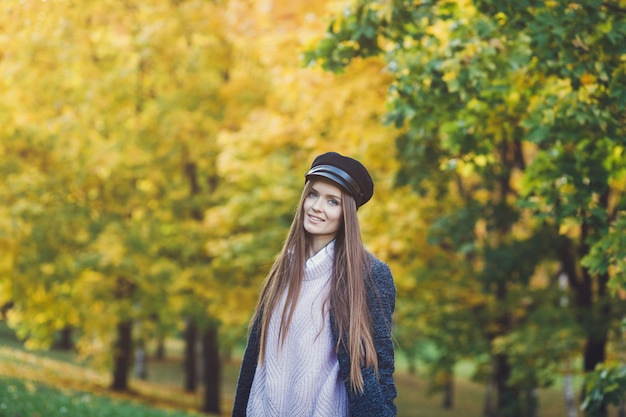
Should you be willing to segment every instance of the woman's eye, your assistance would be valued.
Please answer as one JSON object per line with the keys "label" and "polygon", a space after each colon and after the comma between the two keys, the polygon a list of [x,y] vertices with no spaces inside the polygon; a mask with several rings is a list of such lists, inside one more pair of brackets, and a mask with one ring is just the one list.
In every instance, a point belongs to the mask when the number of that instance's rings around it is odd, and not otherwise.
{"label": "woman's eye", "polygon": [[332,206],[336,206],[340,203],[336,200],[332,199],[330,201],[329,199],[329,204]]}
{"label": "woman's eye", "polygon": [[314,198],[318,197],[317,196],[317,193],[313,191],[312,190],[309,194],[309,197]]}

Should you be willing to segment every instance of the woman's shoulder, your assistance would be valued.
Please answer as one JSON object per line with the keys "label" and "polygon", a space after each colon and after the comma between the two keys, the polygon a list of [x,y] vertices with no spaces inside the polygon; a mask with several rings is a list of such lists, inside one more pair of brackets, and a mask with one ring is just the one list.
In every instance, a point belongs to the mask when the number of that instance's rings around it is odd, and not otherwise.
{"label": "woman's shoulder", "polygon": [[379,318],[374,320],[374,326],[383,326],[379,328],[387,328],[390,326],[391,316],[395,308],[396,289],[393,277],[390,268],[387,263],[377,258],[373,255],[369,253],[370,263],[370,278],[368,288],[368,298],[375,301],[370,301],[370,308],[377,309],[375,316]]}
{"label": "woman's shoulder", "polygon": [[389,286],[394,287],[393,276],[390,268],[387,263],[379,259],[375,256],[368,252],[369,261],[370,265],[370,274],[374,282],[377,287],[384,286]]}
{"label": "woman's shoulder", "polygon": [[391,270],[387,263],[381,260],[374,255],[370,252],[368,252],[368,256],[369,260],[370,268],[372,275],[383,274],[391,274]]}

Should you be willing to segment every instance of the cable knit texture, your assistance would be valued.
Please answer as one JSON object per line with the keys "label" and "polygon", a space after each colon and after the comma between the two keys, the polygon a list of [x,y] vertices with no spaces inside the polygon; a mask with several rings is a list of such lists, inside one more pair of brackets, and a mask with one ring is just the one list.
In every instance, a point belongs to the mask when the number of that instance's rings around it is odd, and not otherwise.
{"label": "cable knit texture", "polygon": [[[331,394],[332,378],[328,379],[328,373],[333,371],[326,369],[319,375],[306,364],[300,368],[298,363],[302,355],[309,356],[299,349],[308,349],[309,338],[305,343],[298,343],[291,347],[293,357],[288,359],[286,343],[280,356],[266,355],[266,364],[258,366],[260,336],[258,323],[254,323],[251,329],[241,368],[232,415],[236,417],[264,415],[275,417],[314,416],[345,416],[342,399],[334,396],[339,392],[347,395],[348,415],[354,417],[372,416],[377,417],[395,416],[397,412],[394,402],[397,392],[393,378],[394,368],[394,349],[391,333],[391,319],[395,306],[395,287],[390,268],[383,262],[370,255],[371,265],[371,281],[368,286],[367,295],[368,304],[372,315],[375,345],[379,367],[378,375],[370,368],[361,368],[364,381],[364,393],[358,393],[351,390],[349,377],[350,369],[350,358],[344,345],[340,344],[337,353],[339,376],[342,382],[343,389]],[[259,397],[260,392],[269,392],[267,387],[268,379],[289,384],[291,389],[297,385],[301,387],[309,387],[309,392],[298,394],[307,397],[313,395],[318,402],[312,406],[317,407],[324,403],[320,391],[325,390],[324,398],[334,398],[330,412],[314,408],[312,412],[284,408],[274,409],[275,405]],[[324,325],[320,334],[321,319],[318,309],[317,319],[308,318],[315,301],[309,301],[305,310],[294,312],[305,316],[294,316],[294,324],[300,318],[310,329],[302,331],[310,337],[314,332],[318,346],[328,324]],[[334,355],[334,347],[339,339],[336,324],[331,314],[329,318],[331,335],[331,355]],[[303,359],[303,362],[312,360],[326,364],[333,362],[329,355],[314,359]],[[294,366],[293,370],[276,369],[277,374],[268,375],[268,369],[275,366],[288,368]],[[270,345],[270,334],[268,334],[267,352],[281,352],[274,346]],[[261,399],[263,410],[260,414],[256,414],[258,399]],[[302,286],[309,286],[310,275],[305,275],[307,280]],[[270,360],[277,362],[270,366]],[[269,333],[276,331],[270,328]],[[286,402],[292,401],[287,397]]]}
{"label": "cable knit texture", "polygon": [[[279,338],[280,322],[280,314],[274,314],[270,322],[267,340],[267,351],[273,353],[267,355],[263,363],[257,367],[247,407],[247,416],[254,417],[291,416],[296,417],[347,417],[347,394],[342,381],[339,377],[339,364],[334,347],[328,311],[322,313],[329,290],[333,263],[334,241],[306,262],[305,275],[291,325],[282,346]],[[282,312],[287,296],[283,296],[281,302],[277,307],[276,312]]]}

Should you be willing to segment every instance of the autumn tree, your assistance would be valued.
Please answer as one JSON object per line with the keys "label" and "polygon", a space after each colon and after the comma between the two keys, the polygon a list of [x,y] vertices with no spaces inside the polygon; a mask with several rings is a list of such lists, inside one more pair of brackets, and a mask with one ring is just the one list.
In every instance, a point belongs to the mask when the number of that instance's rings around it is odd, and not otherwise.
{"label": "autumn tree", "polygon": [[[108,1],[81,5],[51,1],[8,4],[1,27],[12,34],[10,42],[3,38],[1,80],[5,93],[1,99],[3,170],[12,181],[1,188],[6,204],[2,222],[7,228],[7,263],[13,267],[2,276],[2,300],[14,300],[11,324],[33,343],[49,341],[54,331],[70,324],[80,329],[79,349],[113,364],[113,388],[126,389],[134,337],[149,337],[155,319],[176,326],[172,312],[183,314],[195,297],[209,302],[218,298],[220,282],[210,273],[210,260],[203,245],[208,232],[202,226],[203,210],[210,206],[217,179],[215,165],[217,156],[216,135],[223,124],[236,122],[235,112],[223,103],[229,99],[243,111],[257,96],[244,75],[231,72],[231,46],[224,32],[224,5],[197,1],[141,3]],[[205,319],[218,308],[197,303],[193,313]],[[212,298],[201,297],[205,287],[213,288]],[[212,339],[211,364],[216,364],[215,343]],[[144,336],[132,331],[139,322]]]}
{"label": "autumn tree", "polygon": [[[564,271],[570,283],[572,312],[586,341],[583,353],[585,371],[589,371],[605,359],[608,334],[618,303],[612,303],[607,292],[608,281],[621,279],[623,248],[611,244],[622,226],[624,169],[623,158],[625,77],[623,60],[626,31],[622,2],[560,2],[476,1],[423,3],[359,1],[346,8],[330,25],[326,36],[308,56],[309,60],[320,59],[325,68],[340,71],[357,59],[383,54],[394,79],[388,93],[389,105],[388,122],[403,130],[396,141],[401,161],[399,183],[412,184],[416,191],[442,199],[452,188],[462,201],[444,207],[432,230],[434,243],[474,259],[472,272],[486,298],[484,306],[470,310],[483,316],[484,340],[488,343],[497,400],[487,414],[506,416],[532,412],[532,399],[525,401],[523,388],[545,384],[538,370],[548,364],[525,365],[534,357],[551,357],[554,367],[570,348],[570,341],[551,353],[534,345],[525,351],[514,348],[523,340],[541,340],[552,332],[549,324],[559,320],[550,307],[558,298],[554,276]],[[545,284],[536,287],[543,274]],[[535,371],[524,376],[523,368]]]}

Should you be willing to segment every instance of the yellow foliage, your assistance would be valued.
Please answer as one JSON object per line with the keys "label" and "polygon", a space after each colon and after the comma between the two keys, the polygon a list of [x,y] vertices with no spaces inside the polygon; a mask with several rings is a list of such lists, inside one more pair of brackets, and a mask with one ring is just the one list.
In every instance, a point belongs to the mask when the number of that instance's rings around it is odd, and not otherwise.
{"label": "yellow foliage", "polygon": [[[69,323],[79,324],[83,332],[78,349],[106,365],[115,335],[115,318],[128,310],[129,301],[114,297],[117,276],[133,265],[133,280],[145,304],[156,303],[174,315],[185,310],[189,295],[202,301],[204,312],[230,326],[247,324],[263,277],[281,244],[304,181],[303,175],[317,153],[333,150],[356,157],[368,166],[377,184],[372,202],[359,211],[366,244],[376,255],[389,262],[400,289],[406,293],[421,292],[414,275],[436,251],[426,243],[428,203],[407,189],[393,188],[398,165],[393,138],[396,133],[381,124],[390,78],[381,59],[358,60],[347,75],[335,75],[301,65],[301,51],[324,32],[329,12],[344,9],[341,1],[315,2],[283,0],[211,2],[194,0],[179,3],[159,0],[120,2],[105,0],[77,8],[63,2],[28,2],[10,4],[14,16],[0,20],[16,36],[0,38],[2,58],[0,62],[0,122],[5,110],[12,116],[11,123],[0,123],[2,137],[21,132],[12,152],[26,155],[18,161],[25,166],[9,180],[17,195],[36,194],[13,204],[12,209],[42,216],[54,201],[84,216],[62,225],[72,230],[73,243],[87,246],[86,253],[98,260],[76,272],[61,258],[34,267],[39,274],[26,279],[34,291],[27,310],[14,312],[12,326],[29,320],[54,327]],[[3,248],[16,248],[14,239],[0,241],[0,268],[11,270],[13,260]],[[192,197],[186,166],[196,166],[201,189]],[[450,28],[441,22],[431,29],[445,47]],[[162,262],[155,259],[164,248],[185,260]],[[210,257],[210,264],[184,265],[187,256]],[[58,285],[39,285],[38,279],[65,274]],[[0,298],[12,291],[11,282],[0,275]],[[28,238],[34,222],[20,225],[21,238]],[[390,19],[391,2],[383,2],[378,12]],[[202,214],[202,221],[189,217],[190,205]],[[452,82],[458,72],[451,61],[447,76]],[[37,15],[38,24],[27,28],[23,22]],[[128,243],[131,237],[146,244],[138,249]],[[161,290],[168,292],[167,300],[151,298]],[[65,310],[55,296],[71,307]],[[215,189],[209,190],[208,181],[215,181]],[[9,152],[0,144],[3,157]],[[37,307],[46,313],[35,315]]]}
{"label": "yellow foliage", "polygon": [[442,77],[442,79],[448,83],[449,83],[456,80],[458,77],[458,71],[457,69],[453,69],[451,70],[445,71]]}
{"label": "yellow foliage", "polygon": [[56,268],[54,264],[50,263],[44,263],[40,265],[40,269],[43,274],[47,275],[51,275],[54,273]]}
{"label": "yellow foliage", "polygon": [[14,241],[7,236],[0,235],[0,299],[4,299],[2,296],[3,291],[2,290],[3,282],[7,281],[13,269],[15,260],[16,250]]}
{"label": "yellow foliage", "polygon": [[587,86],[592,84],[595,83],[596,79],[595,76],[589,73],[585,73],[580,77],[580,81],[582,85]]}
{"label": "yellow foliage", "polygon": [[442,20],[440,20],[431,25],[426,28],[426,33],[437,38],[440,42],[442,46],[441,50],[442,49],[447,48],[449,41],[449,23]]}
{"label": "yellow foliage", "polygon": [[107,265],[115,266],[119,265],[126,253],[125,245],[123,244],[121,232],[116,225],[111,225],[102,233],[94,243],[94,250],[101,256],[100,263],[103,267]]}

